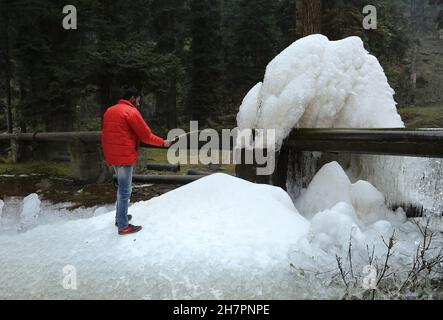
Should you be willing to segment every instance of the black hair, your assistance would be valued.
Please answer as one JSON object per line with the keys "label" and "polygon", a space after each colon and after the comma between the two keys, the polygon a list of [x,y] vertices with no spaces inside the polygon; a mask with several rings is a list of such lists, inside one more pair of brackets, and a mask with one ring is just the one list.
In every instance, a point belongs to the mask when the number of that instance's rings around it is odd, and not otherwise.
{"label": "black hair", "polygon": [[122,98],[125,100],[129,100],[132,97],[137,97],[141,96],[141,92],[135,88],[133,87],[126,89],[124,94]]}

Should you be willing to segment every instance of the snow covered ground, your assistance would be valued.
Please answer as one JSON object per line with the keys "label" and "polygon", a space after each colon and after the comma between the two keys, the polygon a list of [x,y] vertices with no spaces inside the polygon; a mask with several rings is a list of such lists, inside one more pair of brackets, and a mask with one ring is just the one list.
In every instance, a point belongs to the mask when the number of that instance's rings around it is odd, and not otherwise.
{"label": "snow covered ground", "polygon": [[[366,245],[375,245],[379,258],[384,252],[382,236],[387,240],[395,227],[398,233],[399,244],[394,262],[406,268],[420,240],[420,235],[416,226],[406,220],[402,212],[390,214],[383,204],[383,196],[368,183],[362,182],[351,185],[338,163],[331,163],[323,168],[297,205],[307,213],[306,217],[296,209],[289,196],[282,189],[267,185],[258,185],[224,174],[215,174],[148,201],[135,203],[129,208],[134,217],[134,223],[143,225],[143,230],[137,234],[121,237],[113,225],[115,212],[102,213],[96,216],[30,227],[25,231],[0,235],[0,284],[0,298],[49,299],[79,298],[104,299],[279,299],[305,298],[337,298],[344,292],[341,283],[331,285],[332,277],[336,271],[335,254],[345,256],[352,235],[356,267],[365,265]],[[63,285],[67,267],[75,268],[77,285],[76,290],[65,289]],[[27,205],[38,211],[38,200],[31,197]],[[341,181],[338,185],[330,182]]]}
{"label": "snow covered ground", "polygon": [[[1,258],[0,266],[3,270],[0,279],[1,285],[0,298],[195,298],[250,297],[273,294],[273,287],[265,284],[270,281],[281,286],[288,286],[285,279],[288,272],[287,255],[290,246],[308,231],[309,222],[298,214],[290,198],[283,190],[270,186],[260,186],[226,175],[217,174],[188,185],[146,202],[139,202],[130,207],[130,211],[134,216],[134,223],[142,224],[144,228],[141,232],[132,236],[120,237],[113,225],[115,212],[111,212],[90,218],[39,226],[14,236],[10,235],[0,236]],[[63,269],[66,265],[75,266],[78,273],[78,289],[74,291],[66,290],[62,287]]]}

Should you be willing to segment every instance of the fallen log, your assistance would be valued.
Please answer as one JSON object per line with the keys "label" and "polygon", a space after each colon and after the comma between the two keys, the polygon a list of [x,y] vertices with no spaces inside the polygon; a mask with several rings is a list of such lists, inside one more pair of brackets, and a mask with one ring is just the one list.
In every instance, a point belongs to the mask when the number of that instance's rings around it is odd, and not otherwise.
{"label": "fallen log", "polygon": [[[206,176],[202,175],[149,175],[134,175],[132,179],[133,182],[153,183],[158,184],[185,184],[193,182]],[[116,181],[116,177],[114,174],[114,181]]]}
{"label": "fallen log", "polygon": [[205,176],[209,175],[212,173],[200,171],[191,169],[187,171],[187,175],[198,176],[198,175]]}
{"label": "fallen log", "polygon": [[145,168],[149,170],[162,171],[167,171],[176,172],[180,171],[180,165],[178,164],[157,163],[156,163],[149,163],[145,165]]}

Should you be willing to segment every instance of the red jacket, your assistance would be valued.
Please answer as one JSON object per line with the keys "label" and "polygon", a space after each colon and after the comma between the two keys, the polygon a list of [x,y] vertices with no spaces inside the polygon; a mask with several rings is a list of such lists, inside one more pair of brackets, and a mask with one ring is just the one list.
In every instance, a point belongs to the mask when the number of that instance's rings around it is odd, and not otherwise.
{"label": "red jacket", "polygon": [[118,104],[107,109],[104,115],[102,134],[101,140],[106,163],[110,165],[135,165],[138,157],[139,141],[156,146],[161,146],[165,143],[163,139],[153,134],[151,130],[136,107],[130,102],[126,100],[120,100]]}

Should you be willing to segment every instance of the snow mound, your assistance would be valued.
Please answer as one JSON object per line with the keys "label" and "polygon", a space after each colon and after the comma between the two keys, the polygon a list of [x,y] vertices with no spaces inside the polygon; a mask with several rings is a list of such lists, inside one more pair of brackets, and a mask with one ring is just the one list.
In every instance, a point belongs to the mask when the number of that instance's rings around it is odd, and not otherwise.
{"label": "snow mound", "polygon": [[[297,209],[311,217],[309,232],[302,236],[292,249],[290,255],[290,259],[296,272],[295,276],[310,289],[312,299],[343,295],[339,288],[342,280],[339,276],[337,258],[345,265],[344,269],[349,271],[349,266],[352,260],[352,269],[360,283],[355,290],[359,295],[363,295],[366,288],[361,284],[365,276],[365,271],[369,266],[381,268],[381,261],[386,260],[387,249],[385,244],[393,235],[395,244],[390,259],[390,271],[396,274],[395,279],[389,279],[396,285],[401,285],[409,271],[417,250],[423,247],[423,234],[414,222],[408,221],[404,211],[400,210],[393,212],[387,208],[383,195],[373,186],[369,182],[361,181],[352,184],[341,167],[335,161],[321,168],[306,191],[298,200],[296,204]],[[441,219],[432,222],[430,228],[435,236],[432,247],[425,255],[427,260],[431,260],[439,255],[443,241],[441,230]],[[370,262],[371,251],[376,259],[374,264]],[[439,276],[439,273],[433,273],[432,277]]]}
{"label": "snow mound", "polygon": [[246,96],[237,115],[238,129],[254,128],[275,129],[278,147],[294,127],[316,128],[364,128],[387,127],[405,127],[396,109],[396,104],[393,97],[395,91],[391,88],[378,60],[367,52],[361,39],[355,36],[337,41],[330,41],[324,35],[312,35],[296,41],[271,61],[267,67],[263,83],[257,84]]}
{"label": "snow mound", "polygon": [[[37,226],[23,233],[0,235],[0,284],[0,299],[274,299],[339,298],[343,293],[343,284],[337,283],[331,284],[331,279],[338,274],[336,256],[346,257],[351,239],[355,270],[361,270],[367,263],[367,247],[374,246],[375,256],[382,261],[385,250],[383,239],[388,239],[395,228],[398,241],[392,263],[403,272],[408,269],[422,237],[417,227],[406,220],[404,212],[386,214],[382,195],[369,183],[362,181],[351,184],[338,163],[329,163],[321,169],[297,205],[301,213],[312,217],[309,221],[299,213],[287,193],[277,187],[255,184],[223,174],[214,174],[153,199],[133,204],[130,208],[135,223],[143,226],[142,231],[133,235],[121,237],[114,226],[115,210],[104,214],[102,209],[90,209],[97,215],[92,217]],[[438,250],[442,239],[435,246]]]}
{"label": "snow mound", "polygon": [[[308,230],[309,222],[298,213],[289,197],[282,189],[266,185],[258,185],[223,174],[215,174],[148,201],[134,204],[130,209],[135,224],[140,224],[144,227],[140,233],[124,237],[118,236],[114,223],[115,211],[86,219],[39,226],[16,236],[0,236],[1,252],[0,298],[103,298],[107,299],[144,298],[160,299],[167,298],[223,298],[227,293],[229,298],[260,297],[272,294],[272,288],[288,285],[285,279],[289,271],[288,251]],[[76,272],[77,290],[64,289],[63,282],[67,266]]]}
{"label": "snow mound", "polygon": [[315,214],[331,208],[340,202],[345,203],[352,207],[356,215],[353,220],[358,219],[366,223],[373,222],[385,218],[389,215],[393,217],[394,213],[387,208],[384,196],[369,182],[360,180],[353,184],[352,183],[340,165],[336,162],[332,162],[323,166],[314,177],[309,186],[297,200],[295,204],[296,208],[306,216],[311,218]]}

